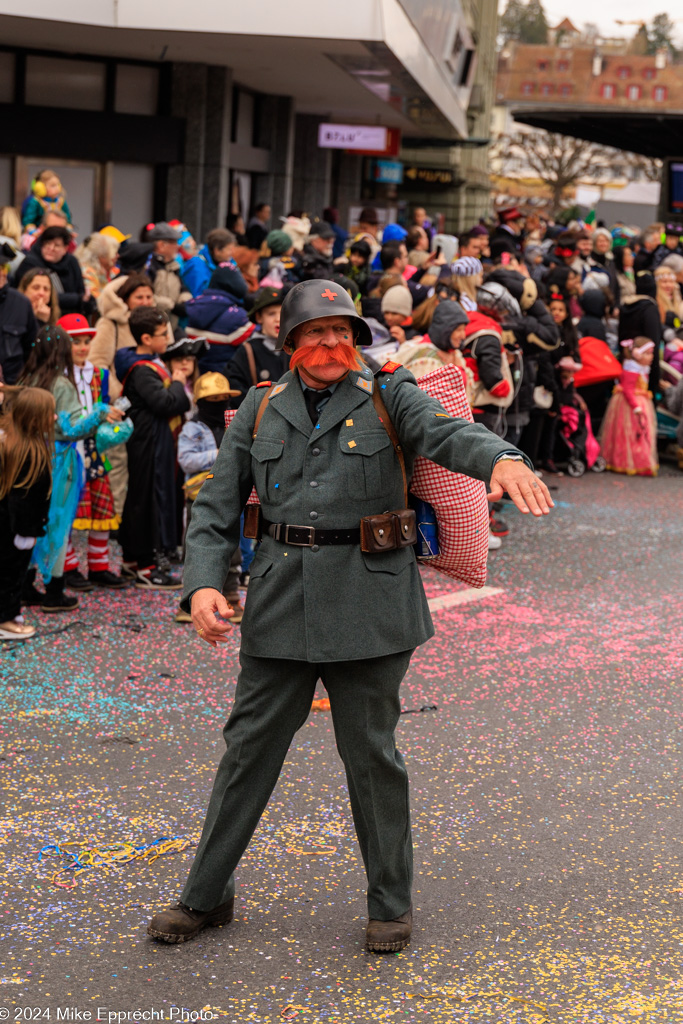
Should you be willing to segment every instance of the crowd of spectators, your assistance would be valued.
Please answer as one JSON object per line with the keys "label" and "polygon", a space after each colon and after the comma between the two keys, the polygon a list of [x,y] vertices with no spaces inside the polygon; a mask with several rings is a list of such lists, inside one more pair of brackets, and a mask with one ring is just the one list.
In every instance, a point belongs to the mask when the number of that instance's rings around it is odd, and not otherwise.
{"label": "crowd of spectators", "polygon": [[[652,397],[683,408],[678,382],[683,371],[682,226],[655,224],[641,234],[625,226],[558,225],[513,208],[500,211],[495,224],[477,223],[457,237],[436,232],[424,208],[415,209],[410,224],[381,224],[376,209],[365,207],[351,233],[340,226],[338,212],[328,207],[319,217],[294,209],[272,226],[272,208],[260,203],[247,223],[237,214],[198,245],[185,225],[175,221],[145,225],[136,240],[107,224],[77,245],[68,204],[56,174],[46,171],[23,210],[0,209],[0,364],[6,397],[4,437],[26,433],[27,473],[44,514],[43,537],[24,536],[15,507],[33,500],[13,469],[15,483],[0,498],[0,509],[19,551],[35,549],[19,602],[39,604],[44,611],[69,611],[78,604],[69,591],[128,585],[163,591],[180,587],[171,567],[182,560],[183,531],[198,487],[210,471],[229,418],[253,385],[279,378],[288,368],[288,355],[275,349],[283,297],[297,282],[320,278],[348,291],[371,329],[372,343],[362,354],[373,370],[393,359],[419,376],[448,363],[461,367],[474,419],[525,451],[541,475],[606,469],[653,475],[657,469]],[[52,498],[45,500],[44,472],[31,471],[36,432],[44,429],[45,409],[34,390],[49,391],[55,412]],[[238,587],[247,585],[253,544],[244,539],[225,588],[238,622],[242,616]],[[29,634],[15,595],[0,594],[0,633],[23,637]],[[619,411],[619,432],[634,433],[626,453],[601,428],[609,404],[609,424]],[[36,411],[32,442],[30,418],[10,422],[23,388]],[[87,566],[81,566],[71,539],[72,528],[88,530]],[[105,548],[110,537],[120,542],[123,558],[120,574],[111,571]],[[508,529],[493,509],[489,547],[499,546]],[[615,392],[624,397],[624,409],[611,408]],[[35,588],[36,566],[41,570],[45,591]]]}

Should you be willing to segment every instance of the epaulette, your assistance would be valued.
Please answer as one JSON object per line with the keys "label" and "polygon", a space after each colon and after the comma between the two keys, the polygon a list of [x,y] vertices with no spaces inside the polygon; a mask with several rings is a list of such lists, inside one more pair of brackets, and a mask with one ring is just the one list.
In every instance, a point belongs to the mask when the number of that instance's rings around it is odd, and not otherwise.
{"label": "epaulette", "polygon": [[388,361],[380,368],[380,373],[387,373],[392,374],[396,372],[397,370],[402,368],[402,364],[392,361]]}
{"label": "epaulette", "polygon": [[272,383],[271,381],[262,381],[256,385],[257,388],[270,387]]}

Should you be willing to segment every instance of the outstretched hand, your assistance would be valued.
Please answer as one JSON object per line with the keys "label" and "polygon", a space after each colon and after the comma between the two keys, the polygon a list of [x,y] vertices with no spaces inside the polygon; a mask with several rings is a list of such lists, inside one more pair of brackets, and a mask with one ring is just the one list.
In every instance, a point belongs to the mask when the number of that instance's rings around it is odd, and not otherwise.
{"label": "outstretched hand", "polygon": [[[228,640],[225,634],[230,631],[232,627],[229,621],[220,621],[229,619],[233,614],[233,609],[222,594],[217,590],[210,588],[202,588],[194,593],[191,599],[191,614],[194,627],[200,638],[215,648],[218,642]],[[220,619],[215,618],[217,613]]]}
{"label": "outstretched hand", "polygon": [[495,464],[491,478],[488,498],[490,502],[501,500],[505,491],[519,510],[525,514],[530,512],[536,516],[547,515],[554,504],[547,487],[522,461],[506,459],[502,459]]}

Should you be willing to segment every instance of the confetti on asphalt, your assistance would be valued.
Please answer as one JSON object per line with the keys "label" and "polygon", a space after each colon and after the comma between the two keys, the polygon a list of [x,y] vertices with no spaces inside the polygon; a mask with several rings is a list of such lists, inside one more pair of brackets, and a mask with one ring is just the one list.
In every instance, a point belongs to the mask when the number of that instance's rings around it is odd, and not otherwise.
{"label": "confetti on asphalt", "polygon": [[[415,654],[403,690],[398,742],[409,766],[415,851],[414,932],[410,947],[386,958],[364,952],[364,872],[350,817],[344,771],[336,751],[331,714],[312,714],[295,737],[283,774],[237,874],[235,921],[176,947],[151,942],[144,933],[151,909],[178,900],[194,854],[193,846],[153,860],[134,857],[101,871],[95,851],[143,847],[165,836],[198,839],[238,673],[239,630],[216,650],[198,642],[189,627],[173,622],[179,596],[131,590],[84,594],[73,622],[28,612],[39,633],[30,643],[2,647],[0,702],[0,866],[6,883],[0,901],[3,930],[0,979],[17,1005],[208,1008],[228,1024],[263,1024],[290,1019],[299,1024],[547,1024],[677,1024],[683,1017],[682,749],[683,617],[681,586],[680,478],[665,470],[657,480],[619,480],[607,475],[558,480],[558,508],[546,522],[530,522],[506,507],[511,533],[490,559],[489,583],[498,593],[477,602],[444,602],[433,612],[438,634]],[[94,863],[77,876],[74,859],[39,853],[50,844],[60,851],[91,851]],[[427,567],[423,574],[429,599],[458,591]],[[48,875],[61,863],[70,888],[55,887]]]}

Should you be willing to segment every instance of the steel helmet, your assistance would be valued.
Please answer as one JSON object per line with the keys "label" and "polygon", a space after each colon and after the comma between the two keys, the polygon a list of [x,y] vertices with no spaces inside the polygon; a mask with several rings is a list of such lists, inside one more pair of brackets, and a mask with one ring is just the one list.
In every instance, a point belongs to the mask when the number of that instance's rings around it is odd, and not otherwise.
{"label": "steel helmet", "polygon": [[372,346],[372,334],[366,322],[358,313],[352,299],[340,284],[329,280],[312,279],[295,285],[287,294],[282,305],[280,319],[280,328],[275,351],[281,351],[292,331],[300,325],[314,319],[336,315],[349,317],[356,321],[353,325],[354,337],[357,343],[364,347]]}

